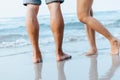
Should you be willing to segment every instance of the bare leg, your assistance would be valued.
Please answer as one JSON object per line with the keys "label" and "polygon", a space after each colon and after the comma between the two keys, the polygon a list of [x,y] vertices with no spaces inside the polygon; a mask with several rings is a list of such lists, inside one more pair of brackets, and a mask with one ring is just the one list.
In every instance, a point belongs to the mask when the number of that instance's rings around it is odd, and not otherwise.
{"label": "bare leg", "polygon": [[89,15],[90,10],[93,2],[93,0],[77,0],[77,8],[78,14],[77,12],[79,20],[85,24],[92,29],[98,32],[104,36],[108,39],[111,45],[111,54],[119,54],[119,41],[115,38],[114,38],[110,32],[106,29],[104,27],[99,21]]}
{"label": "bare leg", "polygon": [[27,16],[26,23],[28,35],[30,39],[33,49],[33,62],[36,63],[43,61],[42,60],[41,52],[40,52],[38,39],[39,37],[39,26],[37,18],[38,11],[39,9],[39,5],[35,5],[29,4],[27,6]]}
{"label": "bare leg", "polygon": [[58,2],[52,2],[54,3],[50,3],[49,2],[48,7],[50,11],[50,24],[54,37],[56,45],[56,55],[57,61],[65,60],[66,59],[70,58],[72,57],[68,55],[63,52],[62,49],[63,36],[64,32],[63,33],[64,29],[64,23],[61,11],[60,7],[60,3]]}
{"label": "bare leg", "polygon": [[[90,49],[86,54],[87,56],[97,54],[97,50],[95,38],[95,31],[89,27],[88,28],[85,24],[86,28],[86,31],[89,43],[90,43]],[[93,12],[91,8],[90,12],[90,16],[93,16]]]}

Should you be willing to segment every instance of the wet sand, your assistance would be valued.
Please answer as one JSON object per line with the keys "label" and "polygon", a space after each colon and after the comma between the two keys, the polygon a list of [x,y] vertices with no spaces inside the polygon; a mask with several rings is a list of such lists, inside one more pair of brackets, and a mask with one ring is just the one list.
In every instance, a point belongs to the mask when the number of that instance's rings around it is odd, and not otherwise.
{"label": "wet sand", "polygon": [[[89,57],[83,56],[85,55],[80,55],[79,53],[75,55],[72,55],[72,58],[73,59],[60,62],[56,62],[55,58],[55,54],[54,56],[44,55],[43,58],[44,59],[43,63],[33,64],[32,61],[32,54],[28,53],[19,55],[15,55],[4,57],[0,57],[0,80],[119,80],[120,78],[120,57],[118,56],[112,56],[105,52],[105,51],[103,52],[99,52],[98,55],[94,55]],[[108,51],[107,49],[106,51]]]}

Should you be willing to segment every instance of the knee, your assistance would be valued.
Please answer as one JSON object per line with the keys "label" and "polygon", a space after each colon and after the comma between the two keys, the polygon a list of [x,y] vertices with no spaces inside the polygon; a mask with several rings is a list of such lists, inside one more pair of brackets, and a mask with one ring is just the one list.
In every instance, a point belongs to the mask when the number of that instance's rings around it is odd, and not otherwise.
{"label": "knee", "polygon": [[48,9],[49,7],[51,21],[57,21],[61,19],[62,17],[61,9],[60,4],[61,3],[54,2],[49,4],[48,5]]}
{"label": "knee", "polygon": [[59,11],[60,9],[60,3],[54,2],[49,4],[48,3],[48,7],[50,11],[50,13],[55,13]]}
{"label": "knee", "polygon": [[86,21],[88,16],[86,14],[82,13],[77,13],[78,20],[83,23],[87,22]]}
{"label": "knee", "polygon": [[29,14],[36,15],[37,16],[39,8],[39,5],[35,5],[29,4],[27,6],[27,13]]}

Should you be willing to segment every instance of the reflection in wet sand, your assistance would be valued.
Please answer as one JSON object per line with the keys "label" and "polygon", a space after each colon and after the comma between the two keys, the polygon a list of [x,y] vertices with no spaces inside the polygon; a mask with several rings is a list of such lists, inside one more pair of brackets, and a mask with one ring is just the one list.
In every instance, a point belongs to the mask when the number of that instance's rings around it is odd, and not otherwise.
{"label": "reflection in wet sand", "polygon": [[112,64],[110,68],[106,74],[106,75],[103,76],[99,79],[98,78],[97,64],[97,55],[92,55],[94,56],[89,56],[90,60],[90,64],[89,75],[89,80],[107,80],[111,80],[114,75],[114,74],[119,67],[120,65],[120,57],[117,55],[113,55],[111,56],[112,62]]}
{"label": "reflection in wet sand", "polygon": [[120,65],[120,57],[117,55],[111,55],[112,60],[112,64],[110,68],[106,74],[107,75],[105,75],[101,78],[99,79],[102,80],[111,80],[114,75],[114,74],[119,67]]}
{"label": "reflection in wet sand", "polygon": [[[89,80],[111,80],[113,77],[115,73],[120,66],[120,57],[117,55],[113,55],[111,56],[112,64],[104,76],[100,77],[102,76],[98,77],[99,73],[98,75],[98,68],[97,64],[98,66],[97,57],[99,55],[93,55],[88,57],[90,60],[89,77]],[[67,61],[60,61],[62,62],[57,62],[58,76],[58,80],[67,80],[66,77],[64,70],[65,62]],[[35,80],[41,80],[42,65],[42,63],[37,63],[39,64],[34,64],[35,74]],[[103,67],[104,69],[104,66]]]}
{"label": "reflection in wet sand", "polygon": [[[58,76],[58,80],[66,80],[66,77],[64,71],[64,67],[65,61],[60,61],[62,62],[57,62]],[[35,80],[42,80],[41,73],[42,75],[41,71],[42,73],[42,63],[36,63],[38,64],[34,64],[35,76]]]}
{"label": "reflection in wet sand", "polygon": [[90,64],[89,75],[89,80],[98,80],[98,76],[97,67],[97,56],[99,55],[91,55],[93,56],[89,56],[90,60]]}
{"label": "reflection in wet sand", "polygon": [[57,63],[58,75],[58,80],[66,80],[66,77],[64,71],[64,67],[65,61],[62,61]]}
{"label": "reflection in wet sand", "polygon": [[37,63],[35,64],[34,64],[35,76],[35,80],[41,80],[42,77],[41,76],[42,67],[42,63]]}

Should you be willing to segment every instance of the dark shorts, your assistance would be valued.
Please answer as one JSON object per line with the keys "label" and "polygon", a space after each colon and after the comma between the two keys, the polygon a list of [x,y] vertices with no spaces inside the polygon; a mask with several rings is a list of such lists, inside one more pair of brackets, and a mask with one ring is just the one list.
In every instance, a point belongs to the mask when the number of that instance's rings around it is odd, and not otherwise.
{"label": "dark shorts", "polygon": [[[41,2],[43,1],[39,0],[23,0],[23,4],[25,5],[29,4],[40,5],[41,5]],[[65,1],[63,0],[45,0],[46,4],[48,4],[54,2],[58,2],[63,3]]]}

